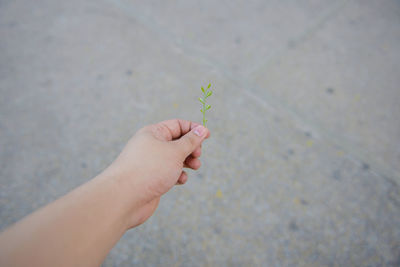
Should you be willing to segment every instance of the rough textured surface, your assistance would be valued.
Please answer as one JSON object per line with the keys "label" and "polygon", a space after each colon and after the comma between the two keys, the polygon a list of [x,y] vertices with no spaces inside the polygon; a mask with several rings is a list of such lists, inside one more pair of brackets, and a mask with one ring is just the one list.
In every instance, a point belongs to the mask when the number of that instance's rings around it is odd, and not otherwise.
{"label": "rough textured surface", "polygon": [[186,186],[175,188],[164,197],[155,215],[145,224],[127,233],[108,256],[103,266],[285,266],[400,266],[400,75],[400,3],[394,0],[313,1],[166,1],[162,0],[144,1],[113,0],[69,1],[2,1],[0,5],[0,225],[2,229],[34,210],[62,195],[97,174],[111,162],[131,135],[141,126],[168,118],[179,117],[199,121],[201,117],[196,99],[201,85],[211,81],[214,87],[209,123],[213,137],[205,144],[202,169],[194,173]]}

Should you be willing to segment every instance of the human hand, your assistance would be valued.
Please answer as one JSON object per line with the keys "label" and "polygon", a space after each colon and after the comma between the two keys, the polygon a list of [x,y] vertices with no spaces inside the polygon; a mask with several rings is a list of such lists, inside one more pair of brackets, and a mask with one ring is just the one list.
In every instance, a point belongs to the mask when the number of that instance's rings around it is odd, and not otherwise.
{"label": "human hand", "polygon": [[109,251],[128,229],[136,226],[147,220],[154,212],[159,202],[161,195],[165,193],[176,184],[184,184],[188,178],[186,173],[182,170],[183,166],[197,170],[200,166],[201,143],[209,136],[209,131],[201,125],[183,120],[170,120],[142,128],[133,136],[116,160],[105,170],[99,175],[60,198],[28,216],[19,222],[0,234],[0,266],[99,266]]}
{"label": "human hand", "polygon": [[123,180],[123,184],[131,188],[132,195],[135,195],[135,210],[132,214],[132,227],[142,223],[150,217],[155,210],[159,202],[160,197],[169,190],[176,184],[184,184],[188,178],[187,173],[182,169],[185,167],[197,170],[201,164],[199,158],[201,154],[201,143],[210,136],[208,129],[198,124],[189,121],[174,119],[147,126],[141,129],[133,136],[114,163],[105,172],[112,172],[114,177],[118,177]]}

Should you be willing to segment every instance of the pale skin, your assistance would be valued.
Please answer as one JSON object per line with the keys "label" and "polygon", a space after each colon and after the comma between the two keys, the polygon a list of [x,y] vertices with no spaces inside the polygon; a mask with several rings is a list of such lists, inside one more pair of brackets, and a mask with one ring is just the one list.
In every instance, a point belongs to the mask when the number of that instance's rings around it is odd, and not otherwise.
{"label": "pale skin", "polygon": [[186,183],[188,177],[183,168],[190,168],[196,170],[200,167],[201,143],[211,135],[207,128],[193,122],[175,119],[162,122],[142,128],[132,137],[116,160],[106,169],[96,177],[66,195],[29,215],[4,231],[0,235],[0,266],[99,266],[111,249],[128,229],[135,227],[145,222],[155,211],[162,195],[169,191],[174,185]]}

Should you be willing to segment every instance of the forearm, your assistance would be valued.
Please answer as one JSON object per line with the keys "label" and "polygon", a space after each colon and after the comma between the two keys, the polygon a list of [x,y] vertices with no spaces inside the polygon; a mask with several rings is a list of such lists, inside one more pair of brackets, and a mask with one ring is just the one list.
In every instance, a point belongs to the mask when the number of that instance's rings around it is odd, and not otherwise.
{"label": "forearm", "polygon": [[63,197],[32,214],[8,229],[0,235],[0,266],[99,266],[109,251],[121,237],[131,224],[132,206],[132,192],[128,192],[127,188],[120,180],[103,173],[89,182],[79,187]]}

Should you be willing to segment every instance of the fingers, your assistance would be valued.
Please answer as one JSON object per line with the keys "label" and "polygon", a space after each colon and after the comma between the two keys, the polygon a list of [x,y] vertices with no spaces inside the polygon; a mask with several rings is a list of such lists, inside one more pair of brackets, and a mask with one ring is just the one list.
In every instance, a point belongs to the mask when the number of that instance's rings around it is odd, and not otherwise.
{"label": "fingers", "polygon": [[154,125],[163,135],[166,141],[170,141],[178,138],[187,133],[192,129],[199,125],[199,124],[190,121],[178,119],[171,119],[173,120],[169,120],[163,121],[155,125]]}
{"label": "fingers", "polygon": [[183,136],[178,140],[174,141],[174,143],[181,152],[182,158],[184,159],[195,151],[201,144],[208,135],[209,137],[209,133],[208,129],[201,125],[198,125]]}
{"label": "fingers", "polygon": [[184,171],[183,170],[176,184],[178,185],[182,185],[186,183],[188,179],[188,176],[186,172]]}
{"label": "fingers", "polygon": [[187,158],[184,163],[184,167],[190,168],[194,170],[196,170],[200,168],[201,166],[201,161],[197,158],[195,158],[191,156],[187,157]]}
{"label": "fingers", "polygon": [[195,157],[200,157],[202,152],[201,147],[201,145],[195,149],[192,153],[191,156],[197,158]]}
{"label": "fingers", "polygon": [[[156,124],[152,126],[161,133],[166,141],[170,141],[176,139],[177,139],[186,134],[190,131],[196,127],[200,125],[200,124],[193,122],[185,120],[179,119],[172,119],[170,120],[166,120]],[[210,135],[210,133],[208,132],[206,136],[207,139]]]}

